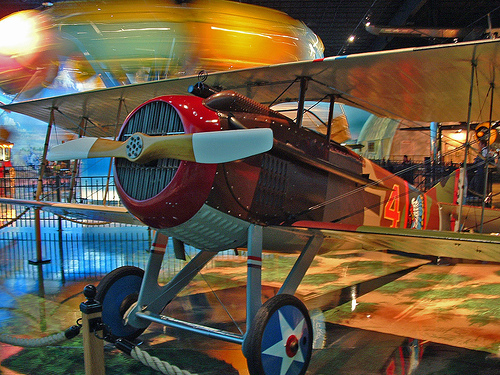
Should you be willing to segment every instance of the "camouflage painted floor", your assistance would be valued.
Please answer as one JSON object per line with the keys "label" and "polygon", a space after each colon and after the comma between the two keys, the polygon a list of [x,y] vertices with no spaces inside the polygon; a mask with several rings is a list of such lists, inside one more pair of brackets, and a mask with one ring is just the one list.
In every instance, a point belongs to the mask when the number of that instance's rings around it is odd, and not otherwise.
{"label": "camouflage painted floor", "polygon": [[480,264],[459,264],[452,266],[425,265],[410,273],[356,300],[355,309],[345,305],[325,312],[326,319],[331,322],[376,331],[406,336],[410,331],[415,337],[444,344],[449,344],[475,350],[483,350],[500,356],[500,266]]}

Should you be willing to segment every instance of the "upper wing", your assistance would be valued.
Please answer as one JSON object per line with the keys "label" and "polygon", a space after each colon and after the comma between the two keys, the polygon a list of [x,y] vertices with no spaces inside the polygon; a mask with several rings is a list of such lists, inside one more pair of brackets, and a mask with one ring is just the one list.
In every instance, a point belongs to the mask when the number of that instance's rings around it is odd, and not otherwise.
{"label": "upper wing", "polygon": [[393,250],[422,255],[468,259],[484,261],[500,262],[500,236],[468,233],[425,230],[390,228],[367,226],[359,226],[308,221],[300,221],[293,224],[296,228],[319,229],[327,239],[334,240],[337,245],[333,245],[335,249],[340,246],[368,250]]}
{"label": "upper wing", "polygon": [[[312,100],[321,100],[330,95],[336,95],[339,101],[365,109],[378,115],[420,121],[464,121],[468,119],[468,104],[472,78],[475,98],[472,102],[470,117],[473,121],[485,121],[489,119],[489,109],[484,109],[484,97],[499,85],[494,86],[496,73],[500,65],[500,39],[481,41],[332,57],[319,60],[280,64],[264,67],[221,72],[210,74],[206,80],[207,84],[237,91],[262,103],[297,100],[299,96],[298,77],[309,77],[306,98]],[[82,119],[91,119],[87,126],[87,135],[102,136],[113,135],[116,122],[121,123],[128,112],[144,101],[156,96],[171,94],[185,94],[189,85],[197,83],[197,76],[150,82],[18,103],[1,106],[6,110],[10,110],[48,121],[51,110],[55,108],[55,123],[59,126],[76,131]],[[500,95],[493,95],[493,118],[500,118]]]}
{"label": "upper wing", "polygon": [[68,216],[74,218],[94,220],[109,222],[115,222],[136,225],[145,225],[132,215],[123,207],[95,205],[51,202],[34,201],[6,198],[0,198],[0,203],[39,208],[45,211],[64,216]]}

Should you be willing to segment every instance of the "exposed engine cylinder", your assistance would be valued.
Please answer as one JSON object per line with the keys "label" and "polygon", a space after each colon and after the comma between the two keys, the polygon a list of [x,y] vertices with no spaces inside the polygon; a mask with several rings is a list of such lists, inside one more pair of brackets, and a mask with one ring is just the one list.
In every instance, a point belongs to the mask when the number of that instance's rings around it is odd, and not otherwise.
{"label": "exposed engine cylinder", "polygon": [[[216,165],[181,161],[174,159],[161,159],[152,161],[145,164],[133,163],[125,159],[115,159],[115,180],[118,193],[127,209],[147,225],[157,228],[169,228],[182,224],[198,212],[210,193],[216,172]],[[220,130],[218,114],[202,105],[202,99],[190,96],[164,96],[148,101],[132,111],[125,121],[120,131],[119,140],[124,141],[137,131],[149,135],[166,135]]]}

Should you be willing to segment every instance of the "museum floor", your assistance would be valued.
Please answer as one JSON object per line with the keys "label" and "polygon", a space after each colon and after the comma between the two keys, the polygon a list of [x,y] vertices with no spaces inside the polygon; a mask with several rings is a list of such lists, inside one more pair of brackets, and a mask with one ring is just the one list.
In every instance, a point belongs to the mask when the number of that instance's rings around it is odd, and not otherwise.
{"label": "museum floor", "polygon": [[[486,264],[469,264],[446,261],[438,265],[425,260],[406,258],[392,254],[368,252],[340,252],[316,258],[297,293],[309,309],[315,329],[314,353],[307,374],[500,374],[500,265]],[[12,273],[0,278],[0,334],[26,338],[43,337],[63,330],[74,324],[81,315],[78,305],[85,300],[82,292],[85,285],[98,283],[100,277],[73,272],[92,256],[98,256],[88,243],[81,243],[77,250],[83,258],[74,258],[63,282],[45,269],[35,278],[38,266],[31,266],[32,274]],[[244,330],[246,257],[232,254],[220,255],[163,312],[167,315],[232,331]],[[247,374],[246,363],[239,346],[153,324],[141,337],[143,350],[194,374]],[[84,374],[82,341],[81,336],[51,347],[24,348],[0,343],[0,374]],[[294,261],[294,257],[270,255],[263,260],[263,288],[265,299],[274,295]],[[123,354],[108,344],[105,353],[106,374],[152,374],[157,373]],[[0,267],[7,267],[14,247],[11,242],[2,242]],[[121,254],[106,248],[99,254],[102,264]],[[131,242],[121,236],[113,240],[120,246],[120,241]]]}

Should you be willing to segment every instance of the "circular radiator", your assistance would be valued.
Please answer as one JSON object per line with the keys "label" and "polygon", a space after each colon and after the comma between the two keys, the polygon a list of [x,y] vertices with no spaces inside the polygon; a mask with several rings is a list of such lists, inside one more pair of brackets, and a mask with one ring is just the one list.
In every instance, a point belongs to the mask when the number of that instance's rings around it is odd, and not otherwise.
{"label": "circular radiator", "polygon": [[[160,193],[171,181],[180,165],[180,161],[175,159],[164,159],[154,160],[145,164],[140,164],[131,162],[126,159],[115,159],[115,178],[118,179],[122,187],[128,196],[137,200],[145,200],[153,197]],[[163,135],[184,133],[182,121],[174,107],[169,103],[165,101],[157,100],[145,104],[129,117],[122,129],[119,140],[124,141],[128,139],[133,133],[140,132],[149,135]]]}

